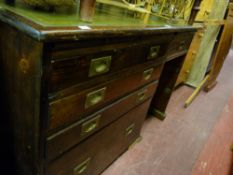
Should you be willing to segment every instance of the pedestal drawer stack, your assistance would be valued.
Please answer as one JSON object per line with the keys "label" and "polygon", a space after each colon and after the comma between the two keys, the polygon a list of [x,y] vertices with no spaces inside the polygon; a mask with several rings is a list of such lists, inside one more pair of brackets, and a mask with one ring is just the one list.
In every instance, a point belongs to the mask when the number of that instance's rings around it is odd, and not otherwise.
{"label": "pedestal drawer stack", "polygon": [[164,36],[160,36],[163,40],[151,45],[144,41],[142,42],[122,41],[118,43],[114,40],[110,41],[90,41],[91,44],[96,42],[99,44],[93,45],[81,45],[77,42],[72,44],[63,45],[55,44],[51,44],[47,55],[49,63],[47,75],[48,87],[48,117],[45,147],[45,159],[47,163],[45,174],[51,175],[56,174],[58,175],[89,174],[95,175],[101,173],[107,166],[127,149],[140,135],[140,130],[148,111],[151,100],[155,92],[163,66],[162,60],[166,54],[168,38]]}

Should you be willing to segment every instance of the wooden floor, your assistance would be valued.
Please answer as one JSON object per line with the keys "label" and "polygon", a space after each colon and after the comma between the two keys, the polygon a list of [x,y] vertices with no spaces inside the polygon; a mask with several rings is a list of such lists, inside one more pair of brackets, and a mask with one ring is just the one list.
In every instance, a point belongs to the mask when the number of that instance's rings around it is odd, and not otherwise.
{"label": "wooden floor", "polygon": [[[192,92],[193,90],[189,87],[184,86],[176,90],[171,99],[167,112],[167,118],[163,121],[153,118],[148,118],[146,121],[142,131],[143,140],[124,154],[105,171],[102,175],[192,175],[228,175],[231,158],[232,154],[229,150],[229,145],[233,140],[233,124],[232,117],[226,116],[233,114],[228,111],[233,111],[233,102],[229,102],[231,95],[233,100],[233,49],[231,51],[219,77],[217,86],[210,93],[201,92],[196,100],[192,103],[188,109],[184,109],[183,106],[184,102]],[[226,105],[228,101],[230,105]],[[230,119],[232,123],[230,125]]]}

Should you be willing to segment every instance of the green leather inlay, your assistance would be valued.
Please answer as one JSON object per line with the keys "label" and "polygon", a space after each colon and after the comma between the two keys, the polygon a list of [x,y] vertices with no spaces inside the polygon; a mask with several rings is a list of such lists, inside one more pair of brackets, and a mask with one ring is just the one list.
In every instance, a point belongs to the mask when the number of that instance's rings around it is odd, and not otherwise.
{"label": "green leather inlay", "polygon": [[[122,10],[116,11],[116,9],[113,10],[113,7],[109,7],[101,8],[96,8],[96,12],[92,23],[87,23],[80,21],[78,12],[74,14],[61,14],[53,12],[48,12],[39,10],[35,10],[29,7],[24,6],[22,3],[17,2],[15,6],[11,6],[7,5],[2,1],[4,0],[0,0],[0,10],[4,10],[6,9],[16,14],[32,21],[42,26],[47,27],[52,27],[52,26],[56,27],[61,26],[59,27],[72,26],[81,26],[86,25],[91,27],[92,26],[123,26],[128,27],[132,26],[139,27],[149,26],[158,27],[164,27],[167,25],[167,21],[157,18],[154,20],[150,20],[148,24],[143,24],[143,20],[137,19],[131,17],[126,13],[122,13]],[[172,26],[184,26],[184,24],[172,24]]]}

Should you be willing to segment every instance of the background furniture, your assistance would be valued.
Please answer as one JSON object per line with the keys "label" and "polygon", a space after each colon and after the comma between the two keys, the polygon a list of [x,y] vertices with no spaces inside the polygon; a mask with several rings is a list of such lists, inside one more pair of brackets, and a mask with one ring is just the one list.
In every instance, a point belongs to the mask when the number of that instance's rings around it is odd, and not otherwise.
{"label": "background furniture", "polygon": [[209,13],[204,20],[204,24],[205,28],[200,46],[195,57],[195,59],[191,69],[188,77],[185,83],[191,86],[196,87],[199,85],[204,78],[208,69],[208,68],[214,48],[218,34],[222,25],[222,23],[216,23],[213,21],[222,21],[224,18],[226,10],[228,5],[228,1],[219,1],[215,0],[212,5],[212,9]]}
{"label": "background furniture", "polygon": [[211,90],[216,84],[217,82],[217,76],[218,76],[220,72],[226,57],[231,47],[232,42],[233,26],[233,3],[229,3],[228,11],[225,19],[224,24],[222,27],[222,32],[221,32],[219,41],[216,47],[216,52],[214,52],[213,58],[213,62],[210,69],[210,76],[206,84],[205,89],[207,91]]}
{"label": "background furniture", "polygon": [[[195,86],[195,90],[185,103],[186,108],[194,99],[203,87],[206,92],[213,88],[216,84],[216,79],[220,71],[230,48],[232,40],[232,20],[231,16],[232,6],[230,2],[225,15],[224,20],[217,20],[212,19],[213,15],[211,11],[218,5],[223,6],[222,11],[214,12],[215,15],[221,13],[225,12],[225,5],[227,2],[217,2],[213,0],[204,0],[201,5],[201,9],[196,18],[196,22],[201,22],[205,25],[205,29],[200,29],[196,34],[193,40],[189,51],[186,57],[183,65],[177,80],[176,85],[177,86],[182,83],[190,85]],[[219,26],[220,30],[215,41],[211,41],[211,37],[216,38],[211,35],[216,35],[217,33],[208,34],[204,34],[208,32],[206,30],[207,26],[215,28]],[[204,73],[204,77],[202,81],[198,84],[195,84],[200,81],[198,80]],[[213,48],[209,47],[209,43],[214,46]],[[211,13],[212,17],[208,17]],[[202,61],[206,63],[201,64]],[[208,54],[211,54],[209,58]],[[207,68],[203,69],[205,68],[207,64]],[[192,79],[189,78],[192,77]]]}

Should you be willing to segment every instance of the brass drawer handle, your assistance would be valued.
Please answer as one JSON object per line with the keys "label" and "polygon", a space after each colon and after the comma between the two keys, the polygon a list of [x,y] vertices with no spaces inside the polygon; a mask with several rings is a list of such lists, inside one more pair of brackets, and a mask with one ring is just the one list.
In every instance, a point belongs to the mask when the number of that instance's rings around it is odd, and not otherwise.
{"label": "brass drawer handle", "polygon": [[150,49],[148,59],[152,59],[157,57],[159,53],[160,49],[160,48],[159,44],[158,46],[152,46]]}
{"label": "brass drawer handle", "polygon": [[84,136],[92,132],[96,129],[98,128],[99,124],[99,122],[101,115],[99,115],[94,118],[82,124],[81,136]]}
{"label": "brass drawer handle", "polygon": [[147,89],[144,90],[138,93],[138,99],[137,97],[138,102],[141,102],[145,100],[146,99],[146,95]]}
{"label": "brass drawer handle", "polygon": [[88,108],[97,104],[104,100],[105,95],[106,91],[106,87],[99,89],[95,91],[88,93],[86,97],[85,108]]}
{"label": "brass drawer handle", "polygon": [[149,80],[151,77],[154,70],[154,68],[150,68],[150,69],[144,71],[143,74],[143,79],[145,80]]}
{"label": "brass drawer handle", "polygon": [[109,71],[110,69],[111,64],[112,56],[107,56],[103,57],[94,59],[91,60],[89,71],[89,77],[91,77],[105,73]]}
{"label": "brass drawer handle", "polygon": [[106,71],[108,67],[107,66],[106,64],[101,64],[95,67],[95,72],[98,73],[102,73]]}
{"label": "brass drawer handle", "polygon": [[130,135],[134,130],[135,128],[135,123],[132,124],[128,127],[127,127],[125,131],[126,131],[126,136]]}
{"label": "brass drawer handle", "polygon": [[91,160],[91,158],[87,158],[86,160],[77,166],[75,167],[73,173],[74,171],[73,175],[77,175],[82,174],[85,170],[86,172],[86,168],[87,169],[89,164]]}

